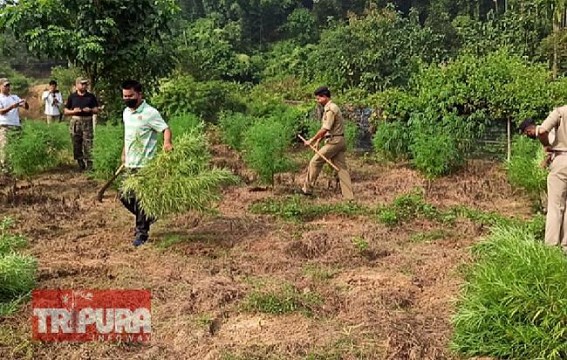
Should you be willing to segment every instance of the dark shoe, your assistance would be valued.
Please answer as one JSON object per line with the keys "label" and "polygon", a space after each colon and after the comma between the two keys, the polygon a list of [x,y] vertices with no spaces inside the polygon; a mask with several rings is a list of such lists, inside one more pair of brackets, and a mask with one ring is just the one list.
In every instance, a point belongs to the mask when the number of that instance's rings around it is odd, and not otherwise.
{"label": "dark shoe", "polygon": [[148,241],[148,237],[146,236],[137,235],[133,243],[134,246],[137,247],[138,247],[142,245]]}
{"label": "dark shoe", "polygon": [[86,161],[86,163],[85,170],[89,171],[92,170],[93,166],[93,165],[92,161]]}

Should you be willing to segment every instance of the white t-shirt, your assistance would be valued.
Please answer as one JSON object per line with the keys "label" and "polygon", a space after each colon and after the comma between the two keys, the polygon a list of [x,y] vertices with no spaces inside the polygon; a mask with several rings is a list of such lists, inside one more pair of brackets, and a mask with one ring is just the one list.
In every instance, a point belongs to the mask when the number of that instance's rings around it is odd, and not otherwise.
{"label": "white t-shirt", "polygon": [[[44,110],[45,115],[56,116],[60,116],[60,107],[63,106],[63,101],[62,96],[60,91],[54,94],[49,91],[44,91],[42,95],[42,100],[45,104],[45,112]],[[54,104],[54,100],[56,100],[58,104]]]}
{"label": "white t-shirt", "polygon": [[[15,108],[4,114],[0,114],[0,125],[21,126],[19,115],[19,108]],[[8,95],[0,94],[0,109],[5,109],[16,103],[18,103],[22,100],[16,95]]]}

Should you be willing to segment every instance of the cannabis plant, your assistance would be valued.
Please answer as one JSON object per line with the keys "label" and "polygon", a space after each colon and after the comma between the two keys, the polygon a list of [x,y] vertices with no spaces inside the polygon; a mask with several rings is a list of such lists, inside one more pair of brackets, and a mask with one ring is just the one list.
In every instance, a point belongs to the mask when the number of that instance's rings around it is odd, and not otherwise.
{"label": "cannabis plant", "polygon": [[204,133],[197,128],[181,134],[174,143],[174,149],[169,152],[161,152],[144,167],[134,174],[125,179],[122,185],[122,192],[133,192],[140,202],[142,208],[148,216],[161,217],[170,214],[192,211],[206,212],[212,204],[220,198],[220,189],[222,185],[236,182],[236,178],[228,170],[215,168],[209,165],[210,155],[206,146],[206,139]]}

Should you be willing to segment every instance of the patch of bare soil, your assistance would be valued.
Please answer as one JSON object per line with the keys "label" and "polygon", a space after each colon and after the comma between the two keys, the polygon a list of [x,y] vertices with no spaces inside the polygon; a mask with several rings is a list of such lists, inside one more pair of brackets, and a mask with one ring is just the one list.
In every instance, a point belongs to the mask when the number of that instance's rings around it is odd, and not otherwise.
{"label": "patch of bare soil", "polygon": [[[285,222],[269,216],[251,214],[247,209],[253,202],[268,197],[286,195],[301,179],[284,175],[273,191],[250,192],[245,185],[227,189],[215,215],[186,214],[159,220],[152,229],[150,243],[138,249],[133,248],[133,219],[111,191],[100,204],[93,200],[99,185],[80,174],[66,170],[41,176],[0,201],[1,213],[17,220],[17,230],[27,235],[32,243],[29,250],[39,261],[38,288],[109,289],[150,289],[152,293],[152,343],[145,345],[98,343],[40,343],[31,341],[31,305],[27,304],[15,314],[0,320],[0,359],[305,359],[309,357],[319,359],[457,359],[447,348],[451,333],[450,319],[461,281],[458,268],[469,260],[468,247],[477,240],[483,230],[462,219],[446,230],[436,223],[410,220],[391,229],[367,217],[346,218],[339,216],[327,216],[305,223]],[[517,197],[506,183],[499,164],[475,162],[458,174],[429,183],[417,173],[400,165],[371,165],[355,159],[350,162],[357,201],[367,205],[383,204],[417,187],[425,188],[426,200],[444,208],[458,204],[521,216],[529,212],[528,200]],[[310,313],[297,311],[280,315],[243,306],[264,281],[295,289],[295,296],[318,301]],[[247,177],[248,171],[227,149],[218,149],[214,160]],[[323,174],[315,203],[332,203],[340,201],[336,189],[327,187],[327,176]],[[293,299],[284,296],[283,300],[265,299],[267,306],[277,310]],[[416,236],[435,230],[445,231],[433,239]]]}

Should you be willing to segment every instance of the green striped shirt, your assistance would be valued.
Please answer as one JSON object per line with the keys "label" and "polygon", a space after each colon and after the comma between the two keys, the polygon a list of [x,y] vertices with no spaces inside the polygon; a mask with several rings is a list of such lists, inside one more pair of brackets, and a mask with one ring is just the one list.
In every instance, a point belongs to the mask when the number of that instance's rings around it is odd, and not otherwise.
{"label": "green striped shirt", "polygon": [[126,151],[125,164],[126,168],[138,168],[143,167],[155,156],[157,145],[158,135],[168,128],[167,124],[163,119],[159,112],[153,107],[147,104],[144,100],[137,109],[133,110],[129,108],[125,108],[123,113],[124,129],[125,132],[124,141]]}

